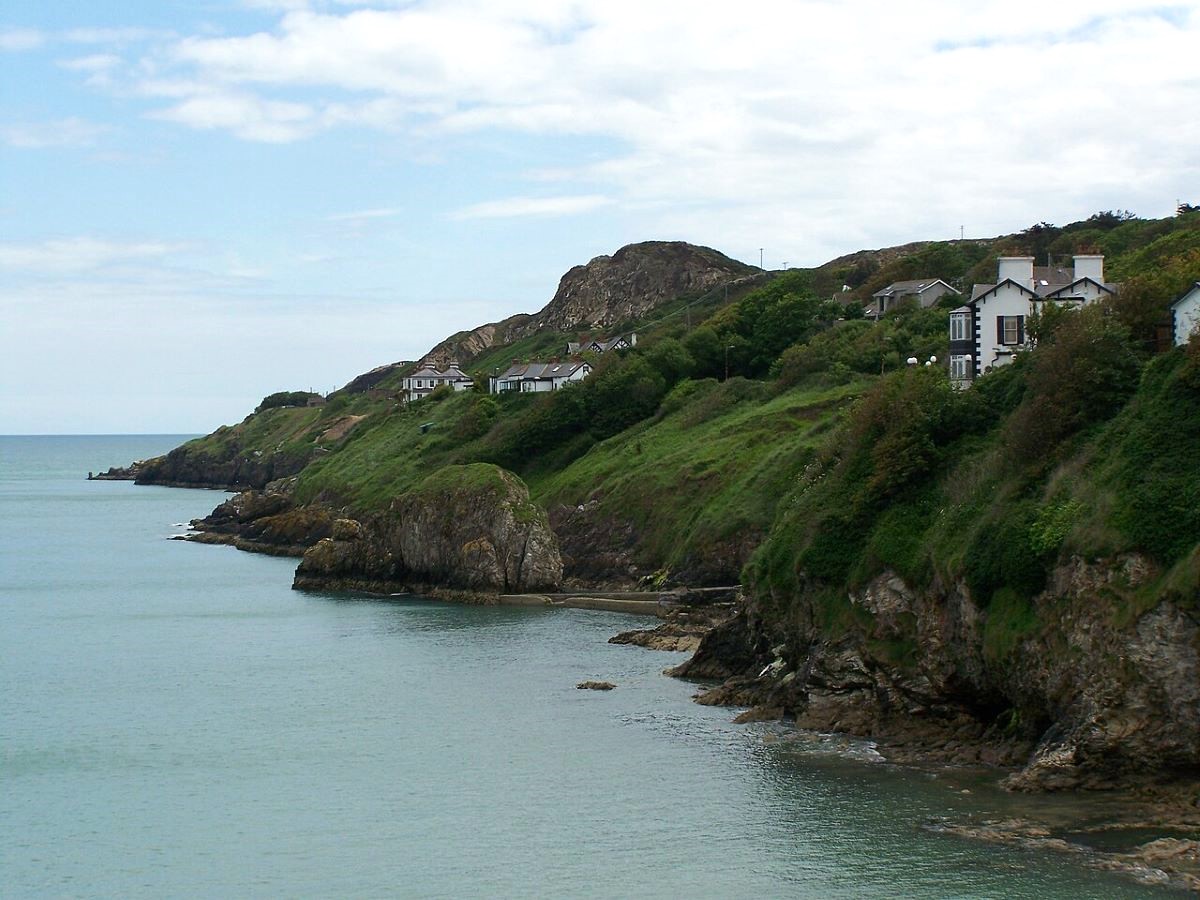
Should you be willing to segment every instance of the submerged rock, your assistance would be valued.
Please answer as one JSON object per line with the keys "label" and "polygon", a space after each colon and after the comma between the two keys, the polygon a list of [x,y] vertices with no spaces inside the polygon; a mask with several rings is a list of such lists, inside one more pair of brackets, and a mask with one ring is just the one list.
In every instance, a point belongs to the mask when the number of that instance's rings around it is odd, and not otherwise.
{"label": "submerged rock", "polygon": [[608,691],[613,689],[617,686],[611,682],[603,681],[589,681],[580,682],[576,685],[577,689],[584,690]]}

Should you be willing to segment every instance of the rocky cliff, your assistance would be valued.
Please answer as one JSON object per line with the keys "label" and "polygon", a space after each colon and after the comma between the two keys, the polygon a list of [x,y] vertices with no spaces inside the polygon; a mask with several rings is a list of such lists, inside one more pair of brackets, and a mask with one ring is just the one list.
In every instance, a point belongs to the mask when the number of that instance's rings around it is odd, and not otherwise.
{"label": "rocky cliff", "polygon": [[452,360],[465,364],[491,348],[511,343],[542,329],[562,332],[609,329],[623,322],[643,316],[662,303],[686,295],[698,295],[721,284],[752,276],[759,270],[736,261],[712,249],[681,242],[651,241],[627,245],[611,256],[604,255],[569,270],[562,277],[555,295],[541,311],[532,315],[519,315],[452,336],[425,355],[443,366]]}
{"label": "rocky cliff", "polygon": [[518,593],[555,588],[562,579],[562,561],[544,512],[529,501],[528,489],[519,478],[493,465],[448,466],[427,478],[419,487],[394,500],[387,512],[362,521],[341,519],[334,523],[333,534],[306,551],[293,583],[296,588],[353,589],[386,592],[412,590],[420,586],[450,587],[482,593]]}
{"label": "rocky cliff", "polygon": [[795,599],[785,619],[766,602],[750,602],[740,616],[706,637],[694,658],[676,669],[675,675],[724,679],[724,683],[706,694],[702,702],[752,706],[745,719],[793,716],[800,727],[862,735],[879,741],[893,758],[1020,766],[1006,786],[1021,790],[1117,787],[1141,780],[1200,776],[1200,617],[1179,598],[1165,597],[1133,617],[1110,599],[1116,591],[1137,590],[1156,573],[1143,557],[1129,555],[1100,562],[1073,559],[1055,569],[1048,588],[1034,599],[1037,623],[1005,643],[984,637],[987,618],[1005,615],[1002,609],[982,609],[965,584],[939,582],[918,590],[894,573],[884,573],[846,598],[857,612],[858,624],[832,640],[819,597],[808,592]]}

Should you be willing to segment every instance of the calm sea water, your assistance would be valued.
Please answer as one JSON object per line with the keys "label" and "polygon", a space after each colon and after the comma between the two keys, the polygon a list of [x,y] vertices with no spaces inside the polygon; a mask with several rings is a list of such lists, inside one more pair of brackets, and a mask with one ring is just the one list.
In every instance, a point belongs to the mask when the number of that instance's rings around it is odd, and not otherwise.
{"label": "calm sea water", "polygon": [[[217,493],[83,481],[86,472],[164,451],[180,437],[0,437],[0,894],[6,897],[983,897],[1026,898],[1164,896],[1163,892],[1094,872],[1064,857],[989,846],[931,833],[926,823],[1013,811],[1018,802],[978,785],[963,795],[962,781],[860,762],[771,739],[772,728],[732,726],[729,711],[694,705],[691,686],[659,674],[681,657],[606,643],[608,637],[643,620],[605,612],[461,607],[408,598],[385,602],[299,594],[289,589],[294,562],[166,540],[221,499]],[[597,677],[620,685],[608,694],[575,690],[576,682]]]}

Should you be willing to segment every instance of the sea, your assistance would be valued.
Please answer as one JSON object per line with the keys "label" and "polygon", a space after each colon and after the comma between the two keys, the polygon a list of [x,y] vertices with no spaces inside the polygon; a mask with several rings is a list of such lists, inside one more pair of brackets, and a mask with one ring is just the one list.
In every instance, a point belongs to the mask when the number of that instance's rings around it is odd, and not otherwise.
{"label": "sea", "polygon": [[[410,595],[381,599],[290,590],[295,561],[170,540],[223,499],[223,493],[85,480],[87,473],[167,451],[187,436],[0,437],[0,897],[195,897],[1028,898],[1165,897],[1173,892],[1093,869],[1078,855],[991,845],[938,832],[939,825],[1021,815],[1042,799],[1008,796],[994,787],[995,773],[907,769],[880,762],[869,746],[831,736],[796,736],[780,724],[733,725],[735,711],[693,703],[697,686],[661,674],[683,656],[606,643],[609,636],[650,622],[604,611],[450,605]],[[578,690],[583,680],[610,680],[614,691]]]}

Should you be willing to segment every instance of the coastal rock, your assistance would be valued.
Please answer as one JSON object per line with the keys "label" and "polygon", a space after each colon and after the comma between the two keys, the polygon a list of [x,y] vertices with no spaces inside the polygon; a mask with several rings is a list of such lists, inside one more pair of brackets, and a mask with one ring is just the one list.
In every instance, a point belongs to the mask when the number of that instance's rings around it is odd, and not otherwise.
{"label": "coastal rock", "polygon": [[1054,570],[1046,590],[1031,601],[1037,624],[1026,627],[1003,654],[984,641],[989,610],[978,607],[965,584],[934,581],[919,589],[889,571],[848,595],[865,617],[836,642],[824,637],[805,593],[787,619],[781,619],[760,600],[748,604],[734,619],[705,636],[693,659],[670,674],[726,680],[724,684],[701,695],[701,702],[750,707],[794,717],[799,727],[849,733],[878,740],[881,751],[893,759],[1022,766],[1004,785],[1013,790],[1101,789],[1186,776],[1200,768],[1200,625],[1194,609],[1167,599],[1123,620],[1108,601],[1116,585],[1127,591],[1153,574],[1145,558],[1127,556],[1103,561],[1070,560]]}
{"label": "coastal rock", "polygon": [[585,681],[576,685],[577,689],[583,690],[606,691],[613,690],[617,685],[606,681]]}
{"label": "coastal rock", "polygon": [[315,448],[299,451],[280,448],[276,452],[260,453],[244,449],[237,437],[236,428],[224,426],[213,434],[226,440],[206,442],[206,450],[198,450],[189,443],[176,448],[165,455],[145,461],[137,473],[136,483],[184,487],[198,487],[233,490],[255,489],[262,490],[272,481],[296,474],[310,461]]}
{"label": "coastal rock", "polygon": [[290,496],[295,479],[282,479],[269,483],[264,490],[250,490],[241,492],[220,504],[206,517],[192,520],[191,525],[195,532],[185,538],[194,542],[232,545],[240,549],[277,555],[301,555],[304,550],[332,533],[334,522],[333,512],[322,505],[296,505]]}
{"label": "coastal rock", "polygon": [[490,464],[445,467],[427,478],[418,488],[394,500],[387,512],[364,521],[342,519],[335,523],[331,536],[309,549],[296,572],[295,588],[344,588],[388,590],[414,585],[435,585],[485,593],[524,593],[555,588],[562,579],[562,562],[543,510],[530,502],[526,486],[514,475]]}

